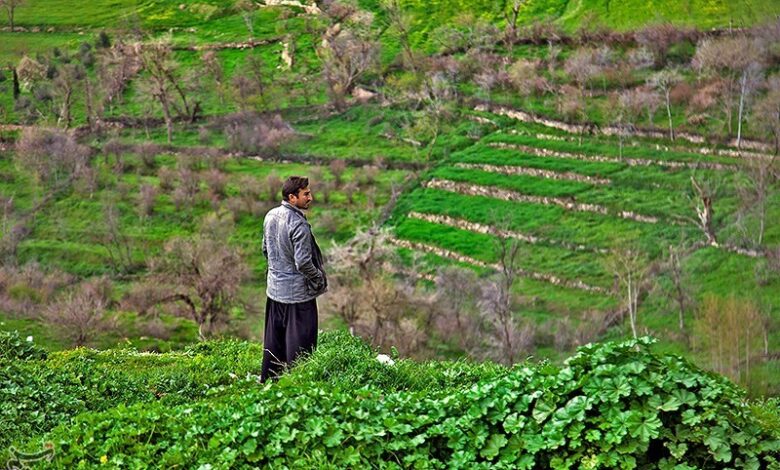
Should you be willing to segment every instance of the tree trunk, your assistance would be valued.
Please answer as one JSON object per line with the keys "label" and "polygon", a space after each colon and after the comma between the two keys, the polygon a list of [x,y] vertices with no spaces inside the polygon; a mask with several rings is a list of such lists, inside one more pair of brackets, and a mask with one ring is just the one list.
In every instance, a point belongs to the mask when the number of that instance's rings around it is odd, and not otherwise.
{"label": "tree trunk", "polygon": [[737,142],[737,149],[741,148],[741,140],[742,120],[744,105],[745,96],[747,84],[747,73],[748,75],[747,68],[743,73],[741,79],[740,94],[740,98],[738,112],[738,119]]}
{"label": "tree trunk", "polygon": [[674,141],[675,139],[671,113],[670,104],[670,90],[668,87],[665,91],[665,99],[668,118],[670,136],[670,140]]}

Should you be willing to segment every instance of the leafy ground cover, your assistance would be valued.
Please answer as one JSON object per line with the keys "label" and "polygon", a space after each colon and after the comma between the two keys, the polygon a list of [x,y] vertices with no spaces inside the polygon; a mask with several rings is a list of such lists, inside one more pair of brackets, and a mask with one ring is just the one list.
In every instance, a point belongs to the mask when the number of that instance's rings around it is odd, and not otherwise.
{"label": "leafy ground cover", "polygon": [[[463,363],[417,363],[401,360],[389,366],[375,360],[375,352],[344,332],[325,337],[314,355],[275,384],[262,386],[236,378],[243,385],[222,387],[221,395],[173,405],[154,400],[81,413],[23,446],[26,451],[39,450],[44,442],[51,442],[55,449],[54,466],[133,465],[155,462],[161,465],[228,467],[283,465],[295,468],[360,466],[445,468],[455,467],[569,468],[576,465],[592,468],[695,468],[709,465],[775,469],[779,465],[776,457],[780,444],[777,403],[769,401],[756,406],[744,400],[744,393],[720,377],[704,372],[677,356],[654,353],[651,339],[584,346],[561,366],[520,364],[511,369]],[[248,352],[243,343],[206,343],[187,352],[213,366],[224,360],[208,358],[228,350]],[[165,365],[164,357],[152,357],[141,361]],[[27,367],[40,367],[42,359],[28,358]],[[132,356],[131,352],[115,352],[107,357]],[[62,356],[47,359],[69,363],[69,358]]]}

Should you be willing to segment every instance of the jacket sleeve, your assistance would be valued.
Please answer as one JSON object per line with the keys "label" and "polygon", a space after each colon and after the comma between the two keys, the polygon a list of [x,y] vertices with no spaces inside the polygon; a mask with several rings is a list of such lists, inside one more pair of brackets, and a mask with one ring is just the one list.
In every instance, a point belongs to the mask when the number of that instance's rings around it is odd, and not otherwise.
{"label": "jacket sleeve", "polygon": [[313,264],[312,241],[312,237],[309,225],[305,221],[295,225],[292,229],[290,233],[294,254],[294,258],[296,269],[304,275],[308,279],[315,282],[318,286],[323,280],[323,273]]}

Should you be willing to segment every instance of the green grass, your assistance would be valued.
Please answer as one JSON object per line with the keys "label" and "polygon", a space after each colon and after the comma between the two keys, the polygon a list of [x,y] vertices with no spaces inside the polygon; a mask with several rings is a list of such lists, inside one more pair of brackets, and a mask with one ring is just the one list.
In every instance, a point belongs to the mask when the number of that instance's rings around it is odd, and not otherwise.
{"label": "green grass", "polygon": [[518,232],[576,244],[580,244],[593,248],[608,248],[636,239],[642,248],[653,257],[657,255],[662,247],[678,241],[682,233],[687,233],[689,237],[696,235],[691,228],[686,229],[663,224],[647,224],[594,213],[567,211],[561,207],[505,201],[498,199],[480,196],[469,196],[432,189],[418,189],[406,196],[399,204],[399,212],[410,210],[424,213],[439,214],[463,219],[485,225],[499,225]]}
{"label": "green grass", "polygon": [[[529,271],[552,274],[571,281],[581,280],[587,284],[604,287],[611,287],[612,277],[605,270],[603,257],[589,253],[580,253],[558,248],[519,242],[521,252],[517,262],[521,268]],[[400,238],[416,242],[433,245],[465,255],[486,263],[495,263],[499,262],[498,238],[490,235],[472,232],[452,227],[409,218],[402,221],[395,226],[395,234]]]}
{"label": "green grass", "polygon": [[[603,187],[575,181],[561,181],[523,175],[505,175],[478,170],[449,167],[438,167],[431,172],[432,177],[496,188],[496,198],[501,198],[501,189],[512,191],[531,196],[543,197],[566,198],[577,202],[604,206],[613,214],[628,210],[647,216],[653,216],[672,221],[695,215],[689,207],[684,192],[674,192],[655,189],[628,188],[613,186]],[[734,198],[723,198],[715,203],[715,215],[731,213],[736,203]]]}

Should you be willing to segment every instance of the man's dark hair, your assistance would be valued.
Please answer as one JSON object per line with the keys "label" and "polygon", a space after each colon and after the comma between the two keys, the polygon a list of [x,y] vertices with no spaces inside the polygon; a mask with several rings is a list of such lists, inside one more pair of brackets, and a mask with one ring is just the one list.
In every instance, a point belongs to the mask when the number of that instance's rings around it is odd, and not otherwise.
{"label": "man's dark hair", "polygon": [[308,187],[309,181],[307,177],[297,176],[290,176],[284,183],[282,189],[282,195],[284,201],[289,201],[289,196],[294,195],[298,196],[298,192],[302,189]]}

